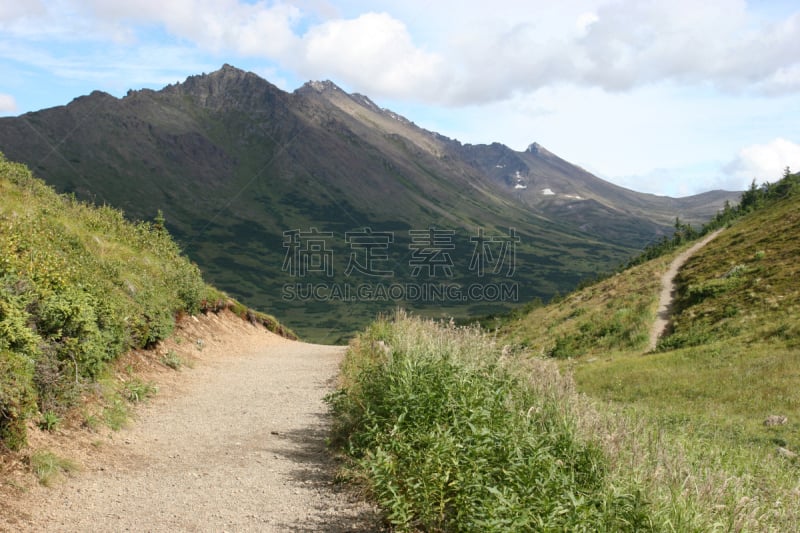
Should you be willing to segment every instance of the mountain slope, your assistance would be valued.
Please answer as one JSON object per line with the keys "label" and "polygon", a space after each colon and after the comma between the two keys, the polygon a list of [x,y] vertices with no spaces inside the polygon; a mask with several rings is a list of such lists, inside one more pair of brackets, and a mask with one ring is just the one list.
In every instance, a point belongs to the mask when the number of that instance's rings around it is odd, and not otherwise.
{"label": "mountain slope", "polygon": [[635,192],[604,181],[553,154],[537,143],[532,143],[525,152],[517,152],[497,143],[489,146],[477,146],[467,145],[459,148],[463,157],[497,182],[510,189],[520,201],[556,220],[569,220],[583,231],[609,239],[643,245],[652,241],[653,235],[663,234],[665,227],[672,225],[677,217],[697,226],[712,217],[726,200],[734,201],[738,194],[721,191],[713,191],[686,198],[671,198]]}
{"label": "mountain slope", "polygon": [[[462,316],[492,312],[526,300],[568,290],[584,278],[613,267],[668,230],[675,216],[694,221],[709,216],[712,209],[636,193],[612,186],[540,149],[518,154],[498,145],[470,147],[424,130],[360,95],[349,95],[330,82],[310,82],[293,93],[285,93],[258,76],[225,65],[221,70],[157,90],[130,91],[122,100],[97,91],[65,106],[0,120],[0,147],[10,158],[28,163],[40,177],[60,190],[123,209],[132,218],[149,219],[162,209],[168,226],[212,282],[251,305],[276,311],[308,338],[332,341],[400,302],[433,314],[441,311]],[[463,293],[414,299],[407,286],[430,283],[436,288],[452,286],[509,289],[505,298],[465,298]],[[314,236],[318,229],[313,267],[298,274],[290,256],[298,240]],[[513,169],[531,180],[527,195],[499,173],[500,158],[509,154],[520,161]],[[401,285],[399,296],[331,294],[332,290],[367,285],[373,293],[380,286]],[[473,259],[477,249],[503,269],[478,277]],[[557,192],[543,199],[534,195],[535,183]],[[448,232],[422,236],[410,232],[434,227]],[[506,244],[513,238],[512,227],[520,239],[512,257]],[[479,229],[495,239],[476,247]],[[721,205],[726,194],[714,194],[706,206]],[[345,273],[355,260],[363,267]],[[514,265],[498,265],[501,256]],[[381,235],[368,237],[366,228]]]}

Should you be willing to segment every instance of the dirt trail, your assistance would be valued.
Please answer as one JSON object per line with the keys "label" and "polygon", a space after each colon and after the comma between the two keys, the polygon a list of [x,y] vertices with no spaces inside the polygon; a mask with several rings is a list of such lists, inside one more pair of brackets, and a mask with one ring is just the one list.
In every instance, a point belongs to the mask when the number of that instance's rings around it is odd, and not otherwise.
{"label": "dirt trail", "polygon": [[683,252],[674,259],[670,265],[668,270],[662,275],[661,282],[662,289],[660,294],[657,312],[657,316],[651,330],[649,343],[647,351],[649,352],[655,349],[659,339],[668,329],[676,290],[675,278],[681,268],[690,257],[716,237],[723,229],[719,229],[708,235],[688,249]]}
{"label": "dirt trail", "polygon": [[54,488],[34,487],[20,503],[15,524],[0,519],[0,530],[29,531],[242,531],[376,531],[376,511],[333,484],[334,465],[325,445],[329,422],[323,397],[331,388],[344,348],[291,342],[261,330],[233,333],[205,351],[193,370],[183,370],[178,391],[160,393],[139,412],[131,428],[112,434],[113,442],[100,446],[99,458],[89,459],[82,472]]}

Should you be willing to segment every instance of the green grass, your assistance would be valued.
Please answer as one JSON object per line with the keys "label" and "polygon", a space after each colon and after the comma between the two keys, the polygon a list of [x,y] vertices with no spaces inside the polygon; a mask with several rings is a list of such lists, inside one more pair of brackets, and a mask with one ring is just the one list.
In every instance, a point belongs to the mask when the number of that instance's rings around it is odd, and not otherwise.
{"label": "green grass", "polygon": [[124,401],[119,398],[113,398],[108,404],[103,407],[102,414],[102,422],[112,430],[117,431],[123,428],[127,425],[130,418],[130,412]]}
{"label": "green grass", "polygon": [[528,360],[501,347],[478,330],[400,316],[393,321],[378,321],[354,342],[343,365],[342,387],[329,397],[336,420],[334,440],[351,459],[350,476],[362,480],[386,512],[387,520],[399,530],[457,531],[647,531],[663,529],[644,492],[628,479],[610,476],[610,465],[600,444],[582,436],[579,422],[581,413],[569,380],[561,378],[552,362]]}
{"label": "green grass", "polygon": [[61,418],[57,415],[51,411],[44,411],[38,424],[39,428],[45,431],[54,431],[61,422]]}
{"label": "green grass", "polygon": [[78,466],[75,462],[68,459],[62,458],[51,452],[47,451],[38,451],[30,456],[29,461],[32,470],[41,484],[45,486],[51,486],[70,473],[78,470]]}
{"label": "green grass", "polygon": [[133,378],[125,383],[122,389],[122,394],[129,402],[134,403],[144,402],[158,392],[157,386],[152,383],[143,381],[137,378]]}
{"label": "green grass", "polygon": [[[501,338],[527,345],[539,354],[560,357],[561,370],[574,376],[578,389],[605,408],[610,433],[624,436],[618,445],[610,448],[610,457],[622,458],[651,483],[648,493],[657,501],[668,501],[675,489],[690,494],[688,510],[702,522],[720,530],[791,531],[800,523],[800,462],[779,454],[779,448],[800,452],[800,292],[799,287],[800,197],[794,184],[799,178],[793,174],[788,181],[760,188],[737,219],[728,221],[728,229],[689,260],[679,273],[673,332],[659,341],[657,353],[643,354],[646,344],[637,333],[645,333],[653,321],[660,276],[679,249],[505,323],[500,330]],[[769,427],[763,423],[770,414],[787,416],[787,424]],[[602,434],[605,429],[589,426],[591,434]]]}
{"label": "green grass", "polygon": [[612,351],[643,350],[647,347],[650,328],[654,319],[660,287],[660,275],[667,267],[673,256],[668,255],[612,276],[557,300],[550,305],[537,307],[528,313],[500,321],[499,334],[513,343],[521,345],[538,354],[563,359],[602,354]]}

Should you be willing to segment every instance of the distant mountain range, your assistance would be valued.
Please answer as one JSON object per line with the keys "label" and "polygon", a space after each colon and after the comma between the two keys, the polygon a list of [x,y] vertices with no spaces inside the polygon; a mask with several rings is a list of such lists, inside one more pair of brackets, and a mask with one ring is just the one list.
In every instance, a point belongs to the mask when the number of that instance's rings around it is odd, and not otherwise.
{"label": "distant mountain range", "polygon": [[121,208],[132,219],[153,219],[161,209],[168,227],[211,282],[252,306],[271,311],[308,339],[331,342],[374,317],[375,313],[403,305],[423,313],[468,316],[508,309],[514,302],[570,291],[582,279],[610,269],[670,230],[676,216],[695,225],[711,217],[727,200],[737,201],[738,193],[719,191],[678,199],[643,194],[615,186],[562,159],[535,143],[522,153],[500,144],[466,145],[421,128],[360,94],[348,94],[331,82],[311,82],[288,94],[256,75],[227,65],[160,90],[132,90],[122,99],[97,91],[62,106],[0,120],[0,150],[10,159],[27,163],[36,175],[60,190],[84,199]]}

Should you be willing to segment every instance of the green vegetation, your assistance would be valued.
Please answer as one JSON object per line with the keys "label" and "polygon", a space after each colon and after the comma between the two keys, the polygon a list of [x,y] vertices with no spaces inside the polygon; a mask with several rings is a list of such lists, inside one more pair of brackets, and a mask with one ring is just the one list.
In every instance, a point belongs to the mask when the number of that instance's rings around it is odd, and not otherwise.
{"label": "green vegetation", "polygon": [[[798,488],[800,434],[800,294],[797,288],[800,231],[800,175],[787,173],[778,183],[751,187],[737,207],[725,207],[709,226],[727,228],[722,234],[692,257],[680,271],[672,332],[660,340],[656,353],[644,355],[645,333],[654,319],[660,276],[689,241],[646,262],[501,325],[500,336],[530,347],[535,353],[563,358],[559,363],[563,370],[573,373],[579,390],[604,403],[617,419],[629,419],[647,439],[655,438],[670,450],[700,495],[696,513],[714,515],[713,506],[723,505],[729,510],[717,516],[724,524],[739,524],[747,530],[792,530],[799,521],[800,495]],[[765,423],[772,414],[787,420],[775,425]]]}
{"label": "green vegetation", "polygon": [[161,360],[162,364],[174,370],[179,370],[183,366],[184,362],[180,356],[173,350],[169,350],[167,353],[162,356]]}
{"label": "green vegetation", "polygon": [[133,403],[143,402],[157,393],[158,389],[153,383],[145,382],[137,378],[133,378],[125,383],[123,389],[123,393],[127,400]]}
{"label": "green vegetation", "polygon": [[430,531],[609,530],[617,531],[651,529],[652,520],[641,490],[626,491],[624,486],[611,484],[601,448],[579,436],[568,382],[560,378],[552,365],[536,375],[526,375],[521,359],[505,351],[476,329],[445,326],[400,315],[394,322],[378,321],[356,340],[343,366],[344,387],[329,397],[337,420],[336,440],[353,460],[356,476],[363,477],[391,523],[402,530],[417,528]]}
{"label": "green vegetation", "polygon": [[120,212],[107,207],[93,208],[68,196],[58,195],[32,175],[24,166],[8,162],[0,154],[0,438],[7,448],[17,449],[24,445],[26,420],[41,412],[43,426],[51,430],[66,410],[75,405],[88,384],[102,376],[108,363],[128,349],[151,346],[171,333],[176,316],[218,306],[224,295],[204,283],[197,267],[182,256],[178,247],[160,224],[126,222]]}
{"label": "green vegetation", "polygon": [[31,455],[29,459],[31,468],[41,484],[47,486],[51,486],[65,475],[70,473],[78,469],[77,464],[69,459],[62,458],[49,451],[38,451]]}
{"label": "green vegetation", "polygon": [[526,347],[533,353],[564,359],[587,355],[598,355],[621,350],[642,350],[646,347],[660,288],[660,273],[668,267],[670,257],[665,257],[632,268],[622,273],[616,274],[556,301],[547,306],[538,306],[525,315],[516,315],[500,322],[499,332],[512,342]]}
{"label": "green vegetation", "polygon": [[681,226],[680,242],[625,271],[585,287],[546,306],[534,304],[525,312],[494,320],[497,331],[489,337],[475,330],[402,317],[376,322],[353,342],[343,365],[341,388],[329,398],[335,415],[334,441],[349,459],[346,475],[363,484],[399,530],[453,531],[536,530],[793,531],[800,522],[800,341],[800,292],[797,287],[800,232],[800,176],[787,173],[779,183],[750,188],[737,208],[727,206],[709,226],[728,228],[686,263],[679,275],[673,332],[661,339],[656,353],[644,354],[660,288],[660,278],[670,263],[700,232]]}
{"label": "green vegetation", "polygon": [[41,419],[38,424],[40,428],[45,431],[54,431],[61,421],[61,418],[52,411],[44,411],[42,415]]}

